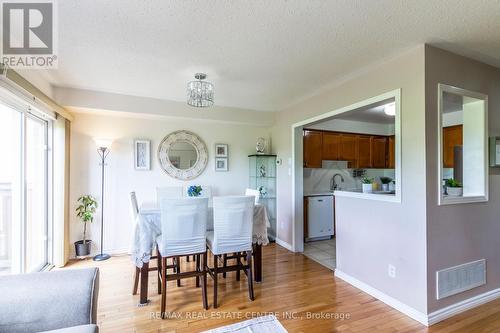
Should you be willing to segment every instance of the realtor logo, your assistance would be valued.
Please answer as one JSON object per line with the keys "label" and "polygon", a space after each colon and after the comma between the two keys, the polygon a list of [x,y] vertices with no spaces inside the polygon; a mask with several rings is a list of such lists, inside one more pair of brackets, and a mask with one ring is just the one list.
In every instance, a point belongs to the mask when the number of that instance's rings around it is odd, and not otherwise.
{"label": "realtor logo", "polygon": [[1,61],[8,66],[14,68],[41,68],[45,69],[50,68],[56,68],[57,62],[57,57],[55,53],[56,40],[55,35],[55,3],[52,1],[42,1],[35,2],[2,1],[2,59]]}

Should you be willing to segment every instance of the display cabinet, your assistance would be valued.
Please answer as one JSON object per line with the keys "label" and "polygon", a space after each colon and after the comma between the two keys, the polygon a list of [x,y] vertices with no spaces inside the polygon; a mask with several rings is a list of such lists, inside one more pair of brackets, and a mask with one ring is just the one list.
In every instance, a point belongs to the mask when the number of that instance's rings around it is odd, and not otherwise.
{"label": "display cabinet", "polygon": [[271,241],[275,241],[276,237],[276,160],[277,156],[268,154],[255,154],[253,155],[249,155],[249,188],[258,190],[260,193],[260,203],[266,206],[270,223],[270,226],[268,230],[268,236]]}

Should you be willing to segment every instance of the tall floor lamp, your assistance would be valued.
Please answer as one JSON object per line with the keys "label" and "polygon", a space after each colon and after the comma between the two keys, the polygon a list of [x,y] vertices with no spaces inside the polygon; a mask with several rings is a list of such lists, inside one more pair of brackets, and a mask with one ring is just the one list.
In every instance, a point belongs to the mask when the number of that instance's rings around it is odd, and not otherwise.
{"label": "tall floor lamp", "polygon": [[109,259],[110,255],[103,253],[103,237],[104,215],[104,187],[105,181],[104,183],[105,177],[105,160],[109,153],[111,144],[112,144],[112,140],[104,139],[95,139],[97,147],[97,151],[101,159],[100,166],[101,164],[101,219],[100,250],[100,254],[94,256],[93,261],[101,261]]}

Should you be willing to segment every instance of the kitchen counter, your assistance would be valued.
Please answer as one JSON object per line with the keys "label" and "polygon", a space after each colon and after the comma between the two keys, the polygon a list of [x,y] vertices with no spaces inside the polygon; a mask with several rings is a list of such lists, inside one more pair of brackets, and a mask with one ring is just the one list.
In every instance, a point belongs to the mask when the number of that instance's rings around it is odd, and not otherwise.
{"label": "kitchen counter", "polygon": [[332,191],[321,191],[319,192],[304,192],[304,197],[324,196],[333,196],[334,194],[334,192]]}
{"label": "kitchen counter", "polygon": [[347,197],[365,199],[383,201],[396,202],[400,202],[400,197],[397,197],[395,193],[389,193],[380,191],[376,191],[373,193],[363,193],[361,189],[347,189],[343,190],[338,190],[334,191],[333,196]]}

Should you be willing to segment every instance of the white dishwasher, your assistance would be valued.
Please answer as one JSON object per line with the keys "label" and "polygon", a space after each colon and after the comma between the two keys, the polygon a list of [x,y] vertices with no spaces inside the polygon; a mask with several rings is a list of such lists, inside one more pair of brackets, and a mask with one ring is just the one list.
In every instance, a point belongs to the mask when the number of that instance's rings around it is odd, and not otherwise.
{"label": "white dishwasher", "polygon": [[308,238],[309,240],[317,238],[325,238],[334,235],[334,209],[333,196],[310,196],[307,201],[308,203],[307,211],[308,225]]}

